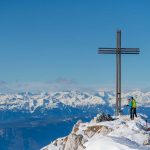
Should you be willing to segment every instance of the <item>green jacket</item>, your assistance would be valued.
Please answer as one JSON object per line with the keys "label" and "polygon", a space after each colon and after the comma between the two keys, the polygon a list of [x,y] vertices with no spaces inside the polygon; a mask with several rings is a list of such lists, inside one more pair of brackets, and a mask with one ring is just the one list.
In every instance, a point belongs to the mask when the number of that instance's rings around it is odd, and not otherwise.
{"label": "green jacket", "polygon": [[136,102],[134,98],[132,101],[132,108],[136,108]]}

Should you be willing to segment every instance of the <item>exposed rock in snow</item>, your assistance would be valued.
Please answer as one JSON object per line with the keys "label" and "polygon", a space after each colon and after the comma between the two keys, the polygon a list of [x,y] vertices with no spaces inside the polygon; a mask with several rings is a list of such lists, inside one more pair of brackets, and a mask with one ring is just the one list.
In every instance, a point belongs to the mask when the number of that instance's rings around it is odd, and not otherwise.
{"label": "exposed rock in snow", "polygon": [[103,113],[102,113],[96,117],[96,122],[109,121],[113,121],[114,120],[111,116],[111,115]]}
{"label": "exposed rock in snow", "polygon": [[[74,127],[71,133],[66,137],[58,139],[53,142],[49,145],[42,149],[43,150],[149,150],[150,148],[150,133],[147,129],[145,121],[139,115],[135,120],[131,120],[130,121],[129,116],[120,116],[120,117],[112,121],[105,121],[97,123],[95,119],[88,123],[77,122]],[[150,124],[148,124],[149,128]]]}
{"label": "exposed rock in snow", "polygon": [[82,134],[77,135],[73,133],[71,133],[68,137],[68,138],[64,147],[64,150],[70,150],[68,149],[77,150],[85,148],[84,147],[83,145],[85,141],[84,142],[83,135],[80,135]]}

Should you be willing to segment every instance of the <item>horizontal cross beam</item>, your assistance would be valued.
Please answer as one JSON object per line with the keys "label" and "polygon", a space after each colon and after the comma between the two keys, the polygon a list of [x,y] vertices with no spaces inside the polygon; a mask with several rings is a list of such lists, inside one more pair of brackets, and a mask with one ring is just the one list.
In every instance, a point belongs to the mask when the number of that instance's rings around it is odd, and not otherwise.
{"label": "horizontal cross beam", "polygon": [[100,51],[99,49],[98,54],[139,54],[141,52],[139,51]]}
{"label": "horizontal cross beam", "polygon": [[139,54],[140,53],[140,49],[138,48],[99,48],[98,53],[101,54]]}
{"label": "horizontal cross beam", "polygon": [[[117,54],[119,53],[112,53],[114,52],[110,53],[101,52],[98,54]],[[124,52],[118,54],[138,54],[140,53],[133,53],[135,52],[127,53]]]}
{"label": "horizontal cross beam", "polygon": [[110,53],[108,52],[113,53],[128,53],[126,52],[133,53],[140,53],[140,51],[106,51],[100,50],[97,52],[103,52]]}
{"label": "horizontal cross beam", "polygon": [[[137,48],[120,48],[121,50],[125,50],[130,51],[130,50],[139,51],[141,49]],[[100,50],[116,50],[118,48],[97,48]]]}

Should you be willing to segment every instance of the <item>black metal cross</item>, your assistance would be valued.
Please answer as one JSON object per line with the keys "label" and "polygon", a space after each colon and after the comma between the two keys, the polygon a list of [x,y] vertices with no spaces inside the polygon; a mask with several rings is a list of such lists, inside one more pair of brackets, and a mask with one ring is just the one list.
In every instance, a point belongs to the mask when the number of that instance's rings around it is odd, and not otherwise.
{"label": "black metal cross", "polygon": [[117,30],[116,35],[116,48],[99,48],[98,50],[98,54],[116,54],[116,114],[118,117],[119,113],[121,113],[121,54],[138,54],[140,53],[140,49],[138,48],[121,48],[121,30]]}

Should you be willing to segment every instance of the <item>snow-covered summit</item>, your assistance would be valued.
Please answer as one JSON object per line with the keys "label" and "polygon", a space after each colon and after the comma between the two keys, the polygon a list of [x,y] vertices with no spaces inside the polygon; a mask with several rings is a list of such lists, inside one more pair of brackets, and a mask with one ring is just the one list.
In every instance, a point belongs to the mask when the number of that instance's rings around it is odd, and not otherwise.
{"label": "snow-covered summit", "polygon": [[128,116],[120,116],[119,118],[112,121],[107,121],[96,123],[96,118],[87,123],[83,123],[80,121],[77,122],[73,128],[71,133],[67,136],[62,138],[60,138],[54,141],[49,145],[41,149],[44,150],[149,150],[150,148],[150,131],[147,131],[148,125],[150,128],[150,124],[146,124],[145,120],[140,116],[134,120],[130,120]]}

